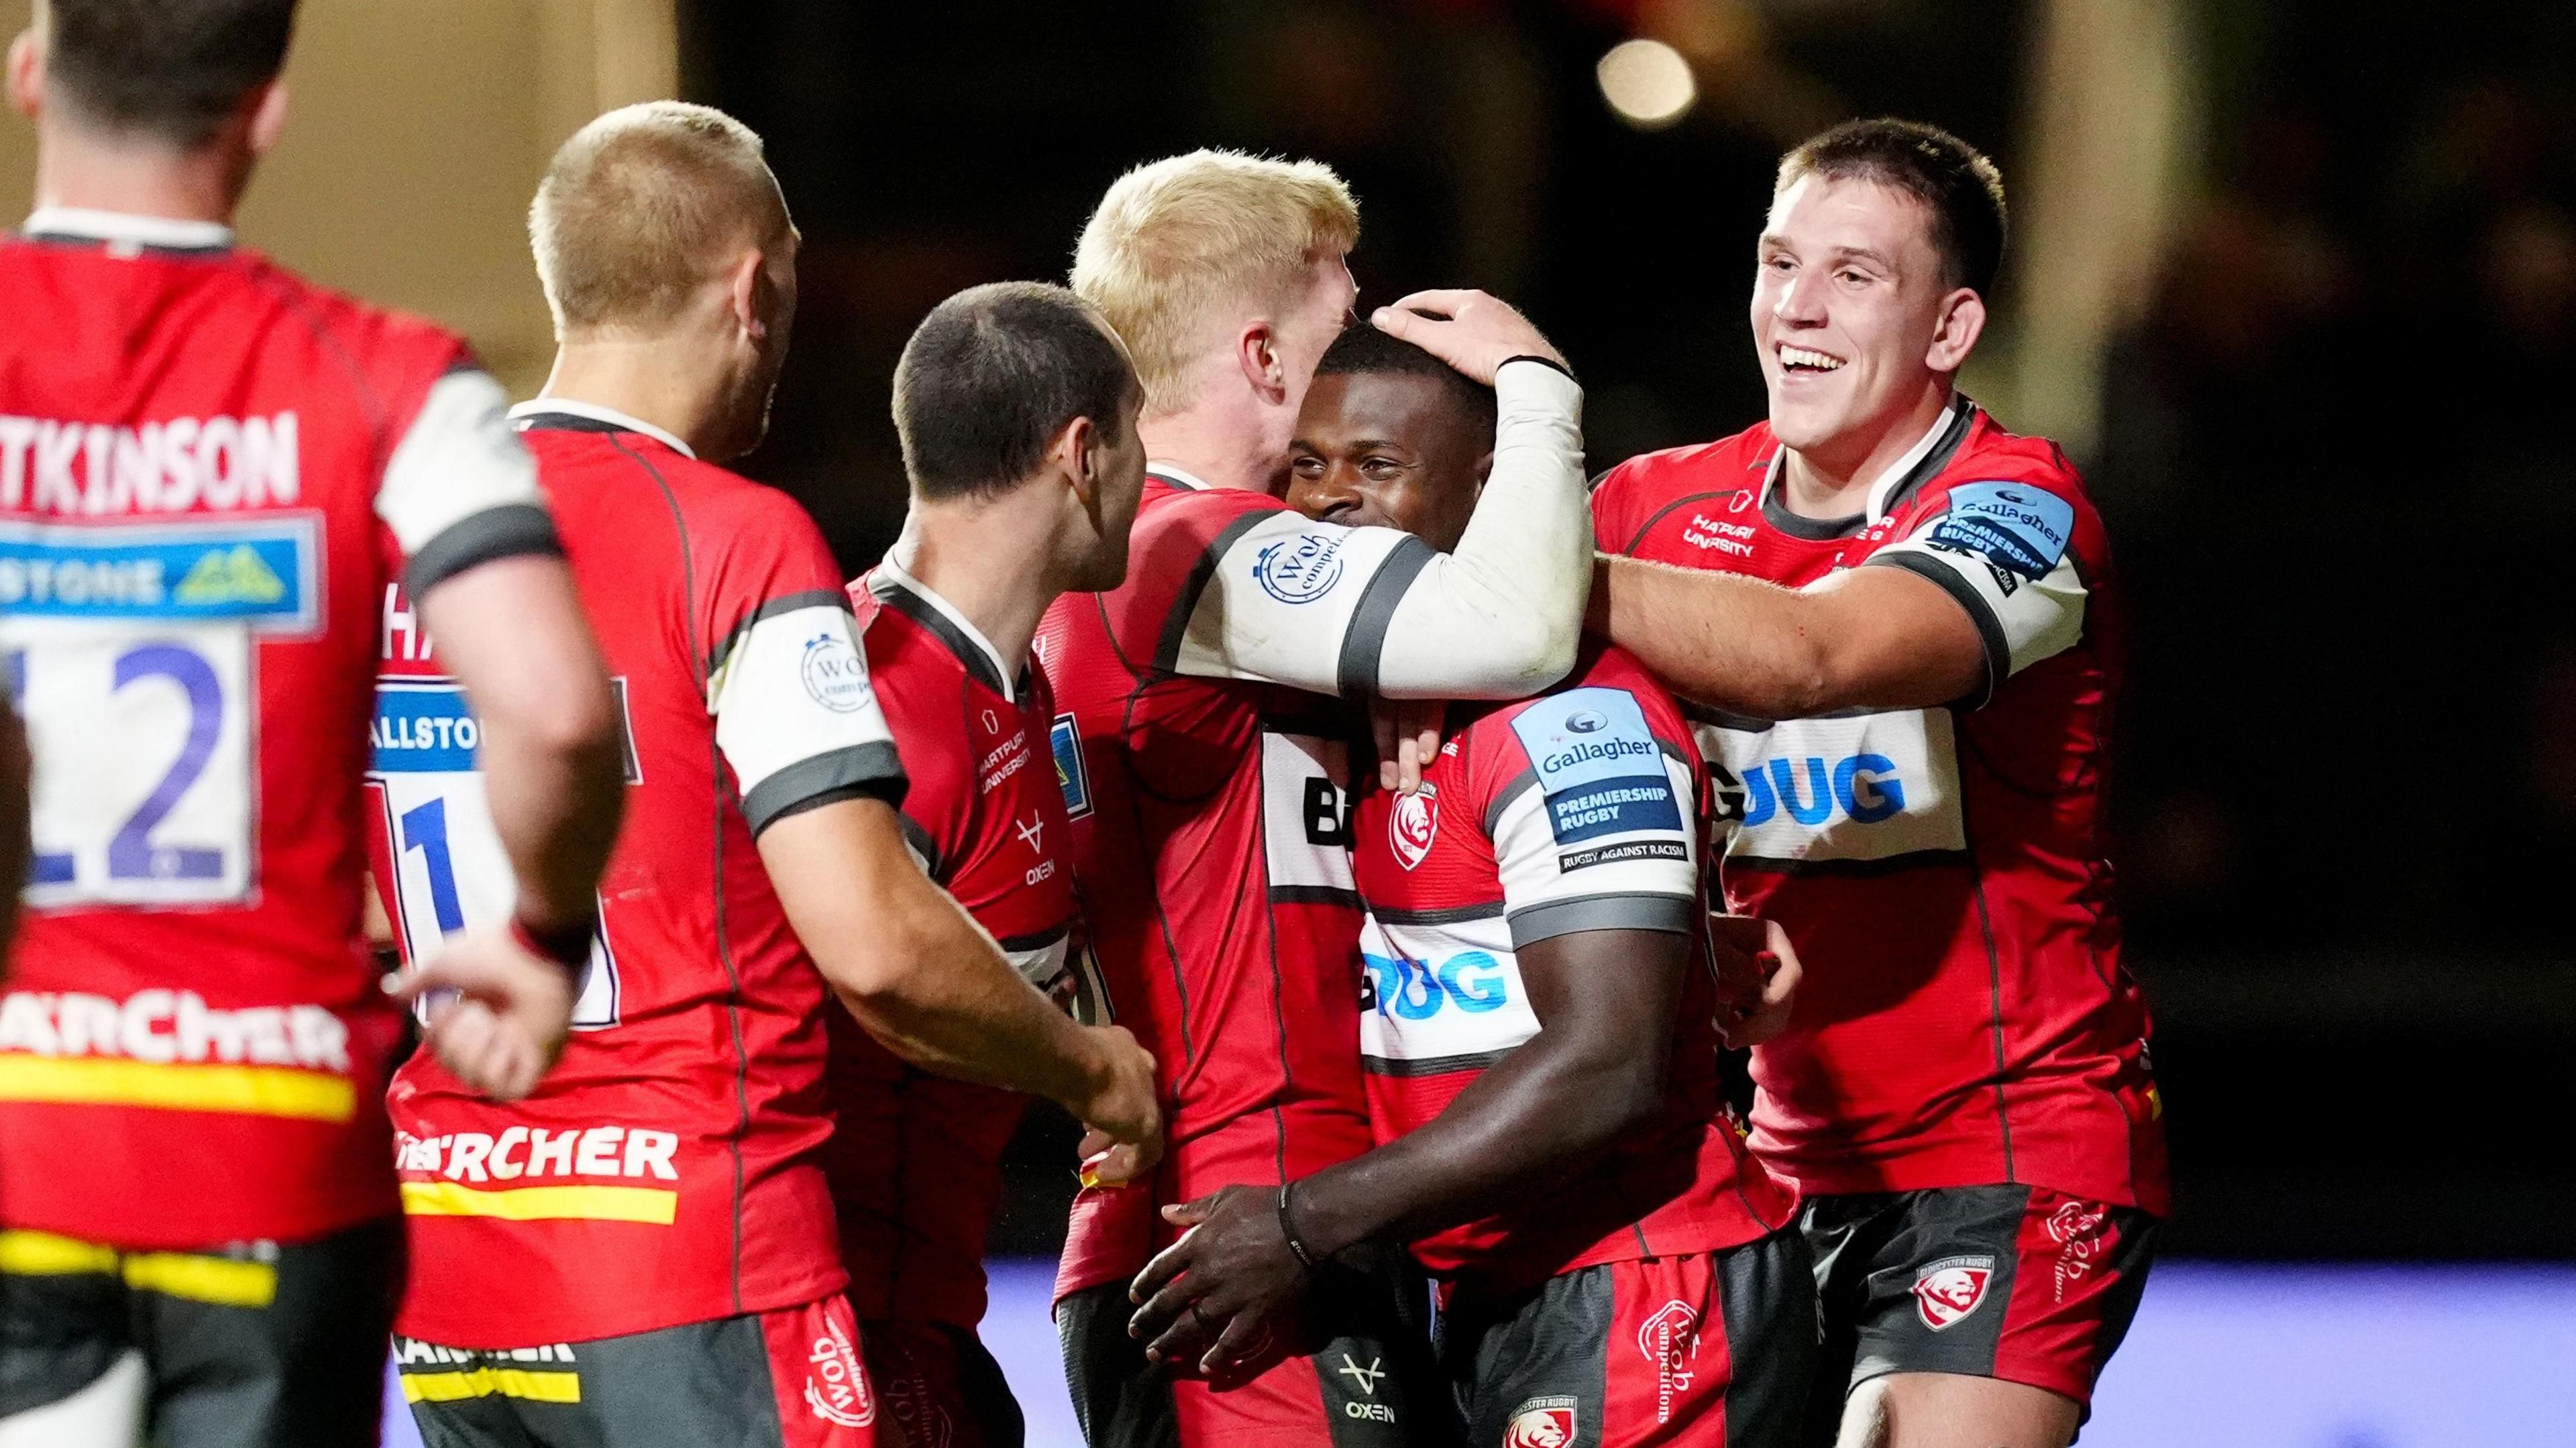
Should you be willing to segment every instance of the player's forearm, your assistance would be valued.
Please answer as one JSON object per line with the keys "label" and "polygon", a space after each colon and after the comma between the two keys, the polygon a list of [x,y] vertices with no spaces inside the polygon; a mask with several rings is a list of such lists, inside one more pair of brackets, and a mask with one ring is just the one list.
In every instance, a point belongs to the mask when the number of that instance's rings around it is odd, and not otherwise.
{"label": "player's forearm", "polygon": [[1829,642],[1819,636],[1820,619],[1810,597],[1761,580],[1731,574],[1679,569],[1634,559],[1604,556],[1593,589],[1592,622],[1676,692],[1701,703],[1763,719],[1802,718],[1838,707]]}
{"label": "player's forearm", "polygon": [[477,719],[479,764],[487,779],[490,814],[518,881],[518,915],[538,933],[576,927],[596,915],[596,886],[615,843],[625,801],[618,727],[609,687],[566,567],[556,558],[524,555],[488,562],[437,584],[419,605],[442,658],[465,687]]}
{"label": "player's forearm", "polygon": [[970,916],[921,872],[905,852],[892,809],[878,800],[853,798],[781,818],[759,836],[759,850],[791,923],[837,997],[860,1024],[899,1058],[935,1074],[1027,1092],[1073,1107],[1089,1099],[1105,1066],[1099,1042],[1026,981]]}
{"label": "player's forearm", "polygon": [[1364,1241],[1406,1242],[1493,1213],[1539,1183],[1569,1171],[1615,1143],[1659,1105],[1664,1060],[1660,1053],[1620,1042],[1556,1042],[1545,1031],[1471,1083],[1434,1121],[1384,1146],[1298,1181],[1293,1191],[1292,1216],[1307,1247],[1318,1254],[1332,1254]]}
{"label": "player's forearm", "polygon": [[1537,362],[1507,363],[1497,376],[1498,429],[1489,479],[1456,550],[1429,562],[1396,606],[1378,669],[1378,692],[1395,697],[1519,698],[1557,680],[1573,665],[1592,564],[1592,538],[1583,469],[1580,388],[1567,375]]}
{"label": "player's forearm", "polygon": [[869,1032],[900,1058],[936,1074],[1038,1095],[1077,1111],[1094,1093],[1106,1064],[1090,1036],[1012,968],[995,943],[938,889],[924,880],[921,889],[936,898],[913,906],[920,918],[901,937],[871,952],[871,968],[843,972],[834,985],[845,1005]]}

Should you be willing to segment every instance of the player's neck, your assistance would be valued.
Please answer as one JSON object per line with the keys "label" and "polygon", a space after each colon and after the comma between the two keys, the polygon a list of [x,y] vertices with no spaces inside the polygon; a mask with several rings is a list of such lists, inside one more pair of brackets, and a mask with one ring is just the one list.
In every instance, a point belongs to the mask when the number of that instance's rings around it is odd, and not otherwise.
{"label": "player's neck", "polygon": [[1025,489],[982,504],[966,501],[914,506],[889,557],[973,624],[995,651],[1008,679],[1018,679],[1041,619],[1060,592],[1047,556],[1048,519],[1026,515],[1030,502],[1045,502]]}
{"label": "player's neck", "polygon": [[726,461],[728,427],[723,389],[717,380],[695,374],[686,361],[697,349],[674,345],[671,339],[588,338],[561,346],[541,395],[607,408],[652,425],[685,441],[699,458],[713,463]]}
{"label": "player's neck", "polygon": [[1183,469],[1200,481],[1213,487],[1275,493],[1285,468],[1285,448],[1268,446],[1258,417],[1239,416],[1236,410],[1204,402],[1185,410],[1140,418],[1138,426],[1148,459]]}
{"label": "player's neck", "polygon": [[1949,408],[1954,393],[1945,378],[1929,389],[1914,405],[1875,427],[1812,450],[1788,449],[1782,472],[1781,501],[1793,515],[1822,520],[1848,518],[1867,511],[1870,491],[1886,471],[1916,446]]}
{"label": "player's neck", "polygon": [[71,208],[162,219],[231,225],[245,167],[219,145],[190,149],[104,137],[47,116],[40,127],[35,193],[36,206]]}

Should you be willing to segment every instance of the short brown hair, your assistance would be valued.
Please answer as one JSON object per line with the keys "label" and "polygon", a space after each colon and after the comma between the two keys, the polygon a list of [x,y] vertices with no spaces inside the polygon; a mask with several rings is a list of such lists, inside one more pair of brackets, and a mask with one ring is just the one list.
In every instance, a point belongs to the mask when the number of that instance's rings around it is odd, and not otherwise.
{"label": "short brown hair", "polygon": [[1035,282],[1004,282],[973,287],[944,300],[919,324],[901,355],[893,380],[893,411],[908,477],[917,493],[928,499],[998,495],[1016,486],[1036,469],[1054,436],[1077,417],[1089,417],[1110,444],[1124,441],[1124,406],[1135,383],[1131,366],[1096,308],[1065,287]]}
{"label": "short brown hair", "polygon": [[650,330],[675,318],[696,289],[732,258],[728,249],[746,240],[766,240],[788,222],[758,134],[718,110],[681,102],[657,101],[624,107],[596,118],[564,143],[553,158],[531,206],[529,225],[534,256],[559,337],[575,331],[619,327]]}
{"label": "short brown hair", "polygon": [[1320,162],[1274,160],[1228,150],[1205,149],[1134,168],[1111,185],[1080,237],[1071,276],[1073,289],[1099,308],[1129,347],[1151,411],[1175,412],[1189,403],[1194,368],[1214,339],[1210,333],[1225,308],[1278,306],[1303,295],[1317,260],[1345,255],[1358,240],[1357,208],[1341,178]]}
{"label": "short brown hair", "polygon": [[1958,137],[1930,124],[1891,118],[1847,121],[1808,140],[1783,157],[1776,177],[1775,197],[1809,174],[1830,180],[1863,179],[1910,195],[1925,204],[1933,218],[1932,242],[1944,261],[1946,283],[1989,296],[2008,246],[2008,212],[2003,180],[1994,162]]}
{"label": "short brown hair", "polygon": [[296,18],[297,0],[40,0],[35,14],[44,39],[47,75],[76,116],[107,129],[138,131],[186,148],[205,144],[254,89],[274,79],[283,67]]}

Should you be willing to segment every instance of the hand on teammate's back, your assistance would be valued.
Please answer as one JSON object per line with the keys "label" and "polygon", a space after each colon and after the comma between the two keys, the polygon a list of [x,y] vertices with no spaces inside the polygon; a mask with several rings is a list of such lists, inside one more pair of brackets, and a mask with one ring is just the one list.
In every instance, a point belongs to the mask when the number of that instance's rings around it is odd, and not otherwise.
{"label": "hand on teammate's back", "polygon": [[1376,311],[1370,320],[1382,330],[1424,349],[1478,382],[1491,386],[1501,365],[1515,357],[1536,357],[1564,367],[1564,358],[1528,320],[1508,304],[1487,293],[1471,289],[1434,289],[1414,293]]}
{"label": "hand on teammate's back", "polygon": [[1066,1103],[1087,1129],[1079,1147],[1085,1185],[1122,1186],[1150,1172],[1161,1157],[1163,1146],[1154,1059],[1125,1027],[1109,1026],[1085,1028],[1101,1053],[1088,1102]]}
{"label": "hand on teammate's back", "polygon": [[1717,1022],[1722,1040],[1731,1050],[1762,1044],[1778,1036],[1788,1023],[1802,974],[1801,964],[1782,926],[1777,921],[1713,912],[1709,916],[1711,952],[1718,983]]}
{"label": "hand on teammate's back", "polygon": [[531,1093],[554,1063],[567,1037],[576,996],[573,973],[561,965],[529,952],[504,933],[473,933],[452,938],[433,959],[388,986],[389,993],[408,1003],[432,992],[453,991],[455,995],[433,1002],[423,1043],[460,1081],[499,1101],[516,1101]]}

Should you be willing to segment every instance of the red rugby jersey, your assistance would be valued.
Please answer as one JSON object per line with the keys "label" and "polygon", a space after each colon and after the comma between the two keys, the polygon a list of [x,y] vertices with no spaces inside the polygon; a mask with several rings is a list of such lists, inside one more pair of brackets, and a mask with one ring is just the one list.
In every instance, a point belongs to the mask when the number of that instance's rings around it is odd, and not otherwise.
{"label": "red rugby jersey", "polygon": [[29,908],[0,1007],[0,1209],[8,1225],[141,1248],[313,1237],[394,1211],[382,1086],[399,1027],[360,942],[361,789],[378,601],[405,551],[418,587],[499,555],[556,549],[527,458],[504,424],[502,393],[450,333],[325,292],[233,245],[222,226],[47,209],[0,252],[0,636],[7,678],[27,723],[35,764]]}
{"label": "red rugby jersey", "polygon": [[1688,934],[1694,959],[1676,1013],[1664,1110],[1606,1154],[1532,1192],[1514,1208],[1416,1241],[1413,1252],[1443,1282],[1486,1295],[1519,1291],[1557,1273],[1606,1262],[1720,1250],[1757,1239],[1789,1220],[1795,1196],[1754,1159],[1721,1092],[1700,852],[1699,754],[1673,699],[1627,654],[1595,642],[1563,684],[1532,701],[1452,708],[1450,737],[1413,795],[1368,787],[1356,812],[1353,853],[1357,886],[1366,903],[1361,1038],[1375,1138],[1389,1142],[1435,1119],[1473,1080],[1541,1031],[1519,975],[1516,950],[1561,935],[1612,928]]}
{"label": "red rugby jersey", "polygon": [[[1079,1016],[1096,1016],[1096,995],[1072,956],[1075,911],[1067,814],[1052,764],[1049,736],[1056,717],[1045,671],[1033,663],[1009,679],[989,641],[949,603],[889,559],[849,588],[860,618],[869,669],[910,779],[900,823],[924,870],[992,934],[1023,975]],[[831,1012],[830,1094],[840,1121],[826,1154],[854,1309],[862,1320],[892,1318],[975,1327],[987,1306],[983,1254],[1002,1185],[1001,1156],[1028,1103],[1021,1094],[934,1076],[902,1063],[841,1010]]]}
{"label": "red rugby jersey", "polygon": [[2123,968],[2103,815],[2106,738],[2122,663],[2116,593],[2103,526],[2074,471],[2053,443],[2011,435],[1965,397],[1872,488],[1866,514],[1833,522],[1794,516],[1775,497],[1783,452],[1765,424],[1719,442],[1644,455],[1609,472],[1594,491],[1596,530],[1603,549],[1669,564],[1736,572],[1795,587],[1850,566],[1904,567],[1941,585],[1976,622],[1989,662],[1984,688],[1953,706],[1772,722],[1694,712],[1722,814],[1733,824],[1722,873],[1732,907],[1781,921],[1807,967],[1791,1031],[1755,1052],[1754,1146],[1811,1194],[2022,1182],[2162,1213],[2168,1196],[2143,997]]}
{"label": "red rugby jersey", "polygon": [[1297,628],[1328,659],[1371,624],[1361,608],[1380,572],[1409,579],[1430,552],[1409,534],[1312,523],[1266,494],[1203,487],[1176,470],[1149,471],[1131,538],[1128,581],[1110,593],[1065,595],[1047,614],[1036,645],[1067,716],[1053,738],[1073,833],[1073,860],[1086,929],[1117,1018],[1155,1055],[1165,1104],[1166,1157],[1153,1184],[1078,1198],[1057,1283],[1058,1295],[1131,1276],[1170,1234],[1152,1206],[1189,1200],[1226,1184],[1280,1183],[1358,1154],[1371,1144],[1356,1051],[1359,912],[1347,855],[1350,717],[1336,700],[1267,683],[1207,676],[1209,646],[1190,637],[1204,589],[1225,561],[1261,557],[1271,616],[1232,616],[1217,626]]}
{"label": "red rugby jersey", "polygon": [[[399,1330],[444,1345],[491,1349],[628,1334],[807,1303],[844,1285],[821,1154],[832,1123],[824,1092],[827,986],[790,927],[755,847],[756,834],[787,812],[861,794],[899,801],[904,780],[861,656],[839,570],[810,519],[786,495],[692,458],[678,439],[606,410],[547,398],[517,409],[625,716],[629,789],[624,826],[601,886],[601,926],[570,1044],[535,1095],[507,1106],[470,1094],[425,1053],[398,1071],[390,1100],[414,1268]],[[375,738],[387,829],[380,872],[407,945],[506,916],[513,888],[483,810],[463,701],[398,605],[389,615]]]}

